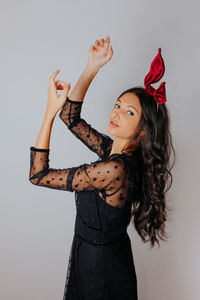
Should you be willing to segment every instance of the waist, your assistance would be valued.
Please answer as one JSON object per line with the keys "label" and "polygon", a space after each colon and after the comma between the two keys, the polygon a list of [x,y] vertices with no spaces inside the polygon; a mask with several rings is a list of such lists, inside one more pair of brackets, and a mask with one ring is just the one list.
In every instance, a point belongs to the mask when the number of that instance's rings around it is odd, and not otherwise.
{"label": "waist", "polygon": [[128,237],[127,228],[125,225],[120,228],[105,229],[101,229],[92,227],[87,225],[86,223],[82,222],[81,218],[77,216],[76,219],[74,231],[75,235],[77,235],[80,239],[84,240],[84,241],[94,245],[108,245],[116,242],[124,238]]}
{"label": "waist", "polygon": [[113,244],[125,238],[129,237],[127,232],[124,232],[120,234],[113,239],[108,239],[107,241],[103,240],[105,241],[98,239],[99,240],[95,239],[92,239],[86,236],[83,236],[78,233],[76,231],[74,232],[75,236],[76,236],[82,240],[88,243],[89,244],[99,246],[104,246]]}

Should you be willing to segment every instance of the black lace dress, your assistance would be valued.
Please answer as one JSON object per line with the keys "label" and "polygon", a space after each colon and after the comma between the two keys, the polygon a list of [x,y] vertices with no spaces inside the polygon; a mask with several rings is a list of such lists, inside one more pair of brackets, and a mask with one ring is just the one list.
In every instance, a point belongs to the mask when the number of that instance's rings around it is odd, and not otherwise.
{"label": "black lace dress", "polygon": [[127,228],[130,222],[131,214],[131,206],[136,193],[138,161],[136,153],[127,152],[122,154],[115,154],[109,155],[111,151],[113,140],[108,136],[99,132],[93,128],[85,120],[80,117],[81,108],[83,102],[71,100],[67,98],[63,106],[59,116],[67,126],[71,132],[85,144],[88,148],[97,154],[99,158],[89,164],[85,163],[75,167],[62,169],[49,168],[49,149],[43,149],[30,147],[30,166],[29,179],[32,184],[49,188],[73,192],[75,191],[76,215],[73,240],[69,257],[63,300],[137,300],[137,281],[130,239],[127,232]]}

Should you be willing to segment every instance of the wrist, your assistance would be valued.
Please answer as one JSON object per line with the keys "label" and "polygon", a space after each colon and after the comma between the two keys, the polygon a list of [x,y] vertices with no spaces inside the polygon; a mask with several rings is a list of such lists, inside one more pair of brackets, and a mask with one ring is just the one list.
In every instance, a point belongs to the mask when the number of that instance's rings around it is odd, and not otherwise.
{"label": "wrist", "polygon": [[55,119],[56,115],[56,113],[51,112],[47,110],[46,111],[44,117],[45,120],[53,121]]}
{"label": "wrist", "polygon": [[90,73],[94,75],[96,75],[96,74],[99,70],[101,68],[94,65],[88,64],[87,65],[85,69],[86,70]]}

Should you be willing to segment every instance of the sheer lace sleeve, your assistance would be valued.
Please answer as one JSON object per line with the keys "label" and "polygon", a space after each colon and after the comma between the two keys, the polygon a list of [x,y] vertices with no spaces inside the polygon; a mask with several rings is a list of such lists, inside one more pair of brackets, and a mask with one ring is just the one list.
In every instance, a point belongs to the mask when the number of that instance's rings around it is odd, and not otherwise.
{"label": "sheer lace sleeve", "polygon": [[95,161],[90,164],[85,163],[76,167],[61,169],[49,168],[49,149],[41,149],[33,147],[30,147],[30,163],[29,180],[32,184],[54,189],[70,191],[87,191],[95,190],[101,191],[105,198],[110,198],[107,200],[111,205],[121,207],[126,199],[127,179],[126,167],[122,158],[114,155],[107,160],[99,160]]}
{"label": "sheer lace sleeve", "polygon": [[76,101],[72,100],[67,97],[67,98],[64,104],[60,113],[59,114],[60,119],[64,122],[71,132],[79,139],[91,150],[97,154],[100,158],[102,158],[106,157],[110,153],[112,146],[113,141],[108,135],[101,133],[95,129],[83,119],[80,116],[82,106],[83,102],[81,101]]}

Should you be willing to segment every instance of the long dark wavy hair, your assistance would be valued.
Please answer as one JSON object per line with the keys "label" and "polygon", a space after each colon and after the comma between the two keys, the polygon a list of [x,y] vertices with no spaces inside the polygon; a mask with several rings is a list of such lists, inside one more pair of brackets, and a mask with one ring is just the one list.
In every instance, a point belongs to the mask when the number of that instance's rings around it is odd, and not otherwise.
{"label": "long dark wavy hair", "polygon": [[[165,223],[167,219],[168,213],[171,209],[166,202],[166,193],[171,187],[173,179],[171,172],[175,162],[175,151],[172,143],[172,139],[170,131],[170,124],[169,113],[165,103],[159,105],[159,108],[157,112],[157,103],[154,97],[148,94],[144,88],[140,86],[135,86],[137,87],[130,88],[121,93],[120,97],[126,93],[133,93],[139,98],[142,109],[140,121],[136,132],[132,138],[131,146],[122,150],[125,151],[134,149],[134,156],[137,152],[137,158],[139,161],[139,166],[137,169],[137,173],[138,182],[136,185],[138,189],[134,196],[134,200],[132,205],[131,216],[132,221],[139,235],[144,242],[150,241],[151,248],[154,246],[155,242],[160,246],[158,237],[162,240],[167,241],[168,238],[165,229]],[[135,150],[134,144],[141,130],[146,130]],[[174,159],[172,163],[170,161],[172,151],[173,153]]]}

